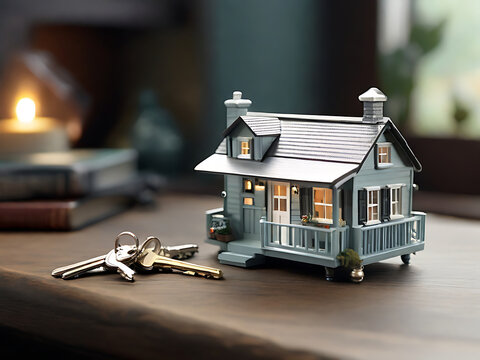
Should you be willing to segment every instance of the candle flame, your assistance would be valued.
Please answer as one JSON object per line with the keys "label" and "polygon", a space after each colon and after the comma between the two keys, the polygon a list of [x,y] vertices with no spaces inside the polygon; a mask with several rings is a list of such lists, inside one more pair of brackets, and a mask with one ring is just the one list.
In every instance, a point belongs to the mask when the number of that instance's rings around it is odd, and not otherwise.
{"label": "candle flame", "polygon": [[31,123],[35,117],[35,103],[32,99],[28,98],[23,98],[18,101],[16,108],[16,113],[18,120],[22,123]]}

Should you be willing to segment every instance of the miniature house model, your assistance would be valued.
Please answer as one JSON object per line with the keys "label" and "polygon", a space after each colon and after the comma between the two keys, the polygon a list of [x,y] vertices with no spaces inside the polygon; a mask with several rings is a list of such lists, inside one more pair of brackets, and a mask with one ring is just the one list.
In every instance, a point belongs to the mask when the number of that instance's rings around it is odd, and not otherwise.
{"label": "miniature house model", "polygon": [[389,118],[383,116],[383,103],[388,99],[379,89],[372,88],[358,97],[363,104],[363,117],[324,116],[247,112],[252,101],[242,98],[241,92],[233,92],[233,98],[225,101],[227,112],[227,127],[223,134],[223,140],[214,153],[194,168],[199,171],[225,175],[224,208],[207,211],[207,233],[217,217],[229,223],[234,240],[227,242],[211,239],[207,240],[220,246],[222,251],[218,256],[220,263],[246,267],[261,264],[268,256],[321,265],[332,269],[340,265],[336,255],[349,247],[357,252],[365,265],[399,255],[408,264],[409,255],[424,248],[425,214],[412,211],[413,174],[421,169],[421,165],[398,130]]}

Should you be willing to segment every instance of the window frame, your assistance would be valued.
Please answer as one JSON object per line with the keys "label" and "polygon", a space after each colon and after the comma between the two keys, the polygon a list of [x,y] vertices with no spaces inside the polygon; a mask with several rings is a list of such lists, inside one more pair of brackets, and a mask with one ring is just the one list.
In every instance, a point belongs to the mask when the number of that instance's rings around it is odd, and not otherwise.
{"label": "window frame", "polygon": [[[376,146],[376,165],[379,169],[392,167],[393,166],[392,157],[392,143],[388,142],[385,142],[381,143],[377,143]],[[380,160],[380,156],[387,156],[388,161],[390,162],[381,162]],[[380,148],[385,148],[385,146],[388,150],[386,154],[382,153],[380,153]]]}
{"label": "window frame", "polygon": [[[312,187],[312,220],[318,223],[331,224],[333,224],[333,216],[334,218],[333,209],[333,190],[329,188],[316,187]],[[331,203],[324,202],[324,203],[319,202],[315,202],[315,190],[328,190],[331,191]],[[327,217],[321,218],[314,217],[315,213],[315,205],[317,205],[324,206],[325,210],[323,211],[325,211],[324,215],[326,216],[327,212],[327,206],[331,208],[331,209],[332,218],[331,219],[325,218]],[[326,195],[326,191],[324,193],[324,199],[325,201],[327,197]]]}
{"label": "window frame", "polygon": [[[402,188],[406,185],[404,184],[392,184],[387,186],[390,190],[390,219],[392,220],[397,219],[404,218],[404,216],[402,212],[403,208],[402,195],[403,190]],[[393,195],[394,191],[398,191],[398,198],[396,202],[397,204],[397,210],[399,210],[397,214],[393,213],[394,200]]]}
{"label": "window frame", "polygon": [[[252,159],[253,157],[253,143],[252,138],[248,137],[239,137],[237,138],[238,144],[238,153],[237,158],[244,159]],[[242,152],[244,148],[243,147],[243,143],[246,143],[244,142],[248,142],[248,149],[249,153],[247,154],[243,154]]]}
{"label": "window frame", "polygon": [[[374,186],[370,187],[366,187],[364,188],[367,192],[367,200],[366,217],[367,221],[366,221],[365,225],[369,225],[380,224],[381,222],[381,187],[379,186]],[[373,206],[377,206],[377,219],[370,219],[370,210],[369,212],[370,207],[375,207]],[[371,202],[370,199],[370,194],[374,192],[377,192],[377,200],[376,204]]]}

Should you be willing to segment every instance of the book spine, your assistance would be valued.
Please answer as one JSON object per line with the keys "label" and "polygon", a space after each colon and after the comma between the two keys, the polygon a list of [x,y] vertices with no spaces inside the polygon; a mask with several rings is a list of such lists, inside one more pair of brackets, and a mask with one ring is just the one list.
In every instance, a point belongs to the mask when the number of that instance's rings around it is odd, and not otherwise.
{"label": "book spine", "polygon": [[43,198],[60,198],[82,196],[85,190],[79,175],[68,171],[56,173],[37,171],[35,172],[20,172],[0,175],[0,200],[18,200],[42,197]]}
{"label": "book spine", "polygon": [[37,206],[33,205],[25,206],[20,203],[10,204],[4,203],[0,205],[0,229],[24,229],[47,230],[69,230],[72,228],[70,218],[71,208],[66,205],[59,206],[58,203],[47,208],[44,203],[40,204]]}

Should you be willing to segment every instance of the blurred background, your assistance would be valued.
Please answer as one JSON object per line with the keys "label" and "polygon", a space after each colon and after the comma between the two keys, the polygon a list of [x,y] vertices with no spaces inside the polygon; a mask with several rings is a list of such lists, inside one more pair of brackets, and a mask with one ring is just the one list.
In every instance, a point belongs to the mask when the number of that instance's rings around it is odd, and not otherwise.
{"label": "blurred background", "polygon": [[183,191],[220,193],[223,178],[193,173],[193,167],[215,150],[225,125],[224,100],[230,98],[233,90],[241,90],[253,103],[251,111],[361,116],[363,108],[357,96],[374,85],[389,97],[385,112],[401,129],[425,169],[415,178],[421,190],[415,195],[416,209],[480,218],[480,190],[478,186],[480,154],[480,70],[480,1],[464,0],[460,7],[456,0],[284,1],[245,1],[69,0],[0,0],[0,118],[12,118],[18,97],[26,93],[36,101],[38,115],[61,119],[67,128],[72,146],[80,148],[133,147],[139,152],[140,168],[167,176],[170,188]]}

